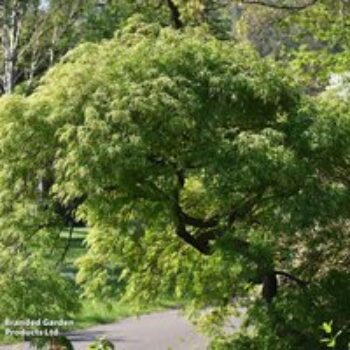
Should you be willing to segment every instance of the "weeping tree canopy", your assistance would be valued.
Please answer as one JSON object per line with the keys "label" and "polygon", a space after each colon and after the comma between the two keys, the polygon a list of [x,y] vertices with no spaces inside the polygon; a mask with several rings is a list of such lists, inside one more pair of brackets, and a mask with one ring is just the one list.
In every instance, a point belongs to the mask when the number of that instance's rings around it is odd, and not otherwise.
{"label": "weeping tree canopy", "polygon": [[[40,242],[49,246],[60,223],[57,206],[73,208],[72,212],[90,228],[87,255],[79,260],[78,282],[82,284],[86,296],[113,295],[115,280],[124,281],[123,297],[138,301],[153,299],[166,293],[190,300],[197,307],[211,306],[216,308],[209,318],[213,335],[217,335],[216,349],[319,349],[320,323],[333,319],[336,330],[348,327],[349,259],[345,249],[348,243],[350,118],[349,107],[337,100],[332,105],[326,95],[313,100],[303,95],[288,74],[271,61],[262,59],[249,47],[217,40],[204,29],[162,30],[158,25],[142,25],[133,18],[112,40],[96,44],[84,44],[72,51],[45,76],[35,93],[25,98],[13,95],[1,99],[1,171],[2,221],[11,212],[18,220],[6,221],[9,231],[19,226],[27,233],[39,233]],[[240,335],[223,337],[219,326],[230,313],[233,302],[247,305],[247,322]],[[29,209],[33,217],[31,225],[24,225],[19,213]],[[345,344],[347,333],[343,330],[338,344]],[[0,237],[12,245],[5,230]],[[17,205],[8,204],[15,197]]]}

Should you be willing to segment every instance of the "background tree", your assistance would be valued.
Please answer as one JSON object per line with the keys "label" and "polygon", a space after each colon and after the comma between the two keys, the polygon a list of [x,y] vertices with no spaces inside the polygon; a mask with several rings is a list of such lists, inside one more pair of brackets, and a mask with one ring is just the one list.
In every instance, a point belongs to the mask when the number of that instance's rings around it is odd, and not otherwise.
{"label": "background tree", "polygon": [[[81,3],[77,1],[70,2],[70,5],[59,4],[59,1],[42,2],[37,0],[31,1],[7,0],[3,2],[1,9],[1,22],[2,30],[1,34],[3,65],[2,82],[2,88],[4,93],[11,93],[15,85],[19,82],[26,80],[31,84],[35,75],[38,71],[47,69],[48,66],[54,62],[54,51],[59,49],[59,45],[58,41],[62,39],[62,33],[69,29],[72,24],[72,21],[76,21],[81,13]],[[65,22],[63,26],[62,21],[63,17]],[[70,47],[68,45],[64,52]],[[61,16],[61,20],[57,19]]]}
{"label": "background tree", "polygon": [[290,65],[293,73],[306,88],[308,93],[316,94],[324,90],[332,73],[342,73],[348,71],[348,43],[350,42],[349,23],[350,18],[349,13],[350,9],[348,1],[332,1],[325,0],[321,1],[310,2],[310,5],[300,10],[282,9],[266,6],[246,4],[236,28],[237,38],[250,41],[259,51],[263,55],[273,55],[274,59],[285,65]]}
{"label": "background tree", "polygon": [[22,86],[24,92],[31,92],[34,86],[35,78],[41,75],[70,49],[80,42],[87,40],[99,40],[112,35],[120,19],[129,14],[127,6],[128,2],[118,2],[118,6],[111,3],[107,3],[95,0],[84,1],[80,0],[69,1],[53,0],[44,1],[34,0],[28,1],[6,0],[1,7],[1,38],[2,48],[0,57],[2,62],[2,89],[4,93],[10,93],[16,85],[25,82]]}

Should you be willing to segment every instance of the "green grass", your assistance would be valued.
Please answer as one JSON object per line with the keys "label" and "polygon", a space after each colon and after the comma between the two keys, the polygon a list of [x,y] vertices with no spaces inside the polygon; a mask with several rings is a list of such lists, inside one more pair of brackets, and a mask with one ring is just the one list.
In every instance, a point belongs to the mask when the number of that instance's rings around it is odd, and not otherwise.
{"label": "green grass", "polygon": [[169,299],[157,303],[140,306],[137,307],[130,304],[122,303],[117,301],[103,302],[84,301],[81,309],[74,319],[75,322],[74,329],[81,329],[90,327],[94,325],[116,322],[127,317],[138,316],[149,313],[177,307],[179,306],[179,302],[175,302]]}
{"label": "green grass", "polygon": [[82,256],[86,253],[87,249],[85,242],[85,239],[88,232],[88,228],[75,228],[71,235],[69,229],[64,230],[60,235],[60,247],[62,250],[62,252],[66,250],[68,243],[69,247],[66,252],[62,268],[62,272],[67,275],[74,279],[76,274],[77,270],[75,263],[78,258]]}

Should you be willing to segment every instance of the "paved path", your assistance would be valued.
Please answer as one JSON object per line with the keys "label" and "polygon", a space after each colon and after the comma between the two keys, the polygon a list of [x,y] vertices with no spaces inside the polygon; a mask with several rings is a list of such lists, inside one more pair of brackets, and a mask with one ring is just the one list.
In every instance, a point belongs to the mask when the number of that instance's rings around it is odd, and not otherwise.
{"label": "paved path", "polygon": [[88,344],[92,342],[97,337],[104,336],[115,344],[116,350],[166,350],[170,349],[175,350],[201,350],[206,349],[207,341],[202,337],[196,333],[193,327],[178,311],[170,310],[171,311],[160,312],[142,316],[138,318],[129,318],[117,323],[113,324],[97,326],[85,331],[74,332],[69,337],[73,342],[74,350],[84,350],[88,348]]}
{"label": "paved path", "polygon": [[[191,324],[176,310],[170,310],[141,316],[138,318],[134,317],[126,319],[116,323],[105,325],[101,325],[80,331],[72,332],[68,336],[73,342],[74,350],[84,350],[88,349],[88,345],[97,338],[104,336],[115,344],[116,350],[205,350],[207,346],[208,341],[197,333]],[[27,344],[19,344],[8,346],[0,346],[0,350],[26,350],[30,348]]]}

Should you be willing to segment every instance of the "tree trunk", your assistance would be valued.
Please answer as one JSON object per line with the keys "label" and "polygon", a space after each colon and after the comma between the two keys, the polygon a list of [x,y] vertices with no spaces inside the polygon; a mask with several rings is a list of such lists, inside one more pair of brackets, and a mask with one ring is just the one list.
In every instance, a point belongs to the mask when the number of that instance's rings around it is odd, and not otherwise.
{"label": "tree trunk", "polygon": [[3,89],[5,94],[9,94],[11,93],[13,89],[14,79],[14,63],[12,57],[11,50],[4,49],[5,56],[4,61],[4,68],[3,85]]}
{"label": "tree trunk", "polygon": [[278,287],[277,278],[275,272],[271,272],[264,276],[263,280],[263,284],[262,295],[264,299],[267,303],[271,303],[274,297],[276,296]]}
{"label": "tree trunk", "polygon": [[1,36],[2,47],[4,56],[4,62],[2,82],[3,82],[3,90],[6,95],[12,92],[15,82],[15,68],[18,56],[19,37],[20,33],[21,25],[22,10],[19,2],[15,2],[11,7],[4,5],[1,8],[1,22],[2,27]]}

